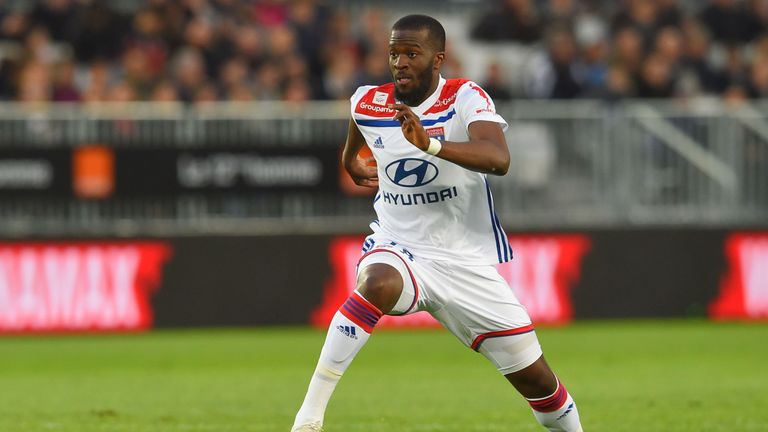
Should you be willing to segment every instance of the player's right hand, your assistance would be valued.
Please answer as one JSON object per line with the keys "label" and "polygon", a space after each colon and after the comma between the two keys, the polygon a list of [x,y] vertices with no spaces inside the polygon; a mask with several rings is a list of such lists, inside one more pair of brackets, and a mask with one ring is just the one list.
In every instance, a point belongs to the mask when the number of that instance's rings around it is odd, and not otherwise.
{"label": "player's right hand", "polygon": [[356,185],[366,187],[377,188],[379,184],[377,168],[375,164],[375,160],[373,157],[363,158],[357,157],[353,163],[344,166]]}

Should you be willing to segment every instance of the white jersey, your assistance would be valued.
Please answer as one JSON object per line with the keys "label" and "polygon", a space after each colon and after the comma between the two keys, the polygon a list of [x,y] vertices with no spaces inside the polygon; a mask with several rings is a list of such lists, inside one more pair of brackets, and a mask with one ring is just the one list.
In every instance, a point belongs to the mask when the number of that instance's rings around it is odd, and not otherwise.
{"label": "white jersey", "polygon": [[[512,252],[494,209],[493,200],[485,174],[472,171],[438,157],[429,155],[416,147],[404,137],[398,121],[394,120],[395,110],[386,106],[394,102],[394,84],[360,87],[351,98],[352,116],[372,152],[378,167],[379,190],[374,200],[374,206],[378,219],[371,227],[424,258],[439,260],[449,260],[472,264],[488,264],[510,261]],[[495,107],[489,96],[474,82],[462,79],[445,79],[441,77],[436,91],[417,107],[412,107],[430,137],[457,142],[468,141],[468,125],[479,120],[498,122],[506,130],[507,122],[495,112]]]}

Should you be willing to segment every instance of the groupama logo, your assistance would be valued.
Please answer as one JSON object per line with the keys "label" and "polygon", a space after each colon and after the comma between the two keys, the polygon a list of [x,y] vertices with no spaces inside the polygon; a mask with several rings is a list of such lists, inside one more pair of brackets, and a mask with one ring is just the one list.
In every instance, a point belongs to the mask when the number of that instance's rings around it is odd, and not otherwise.
{"label": "groupama logo", "polygon": [[388,177],[392,182],[399,186],[406,187],[417,187],[426,185],[433,181],[437,176],[439,172],[438,168],[433,164],[425,160],[414,158],[404,158],[393,162],[388,165],[385,170]]}

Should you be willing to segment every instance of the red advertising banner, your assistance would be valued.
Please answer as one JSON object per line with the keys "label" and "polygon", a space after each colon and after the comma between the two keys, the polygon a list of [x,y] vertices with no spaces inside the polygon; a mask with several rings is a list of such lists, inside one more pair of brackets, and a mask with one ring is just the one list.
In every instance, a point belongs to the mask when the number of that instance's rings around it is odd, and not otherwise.
{"label": "red advertising banner", "polygon": [[163,265],[171,255],[171,247],[161,242],[87,242],[31,243],[0,243],[0,332],[126,331],[147,329],[151,326],[153,318],[148,296],[159,286]]}
{"label": "red advertising banner", "polygon": [[[505,278],[521,302],[528,310],[534,322],[540,324],[561,324],[570,321],[573,311],[570,294],[570,290],[579,279],[581,268],[581,259],[590,246],[590,241],[585,235],[540,235],[508,236],[515,257],[513,261],[498,265],[500,274]],[[365,237],[340,237],[331,242],[329,254],[333,270],[332,278],[325,284],[322,304],[314,310],[310,318],[313,325],[320,327],[326,327],[340,306],[355,288],[357,263],[361,256],[361,246]],[[425,312],[419,312],[405,316],[385,316],[379,322],[378,326],[393,327],[410,327],[439,326],[438,322]]]}
{"label": "red advertising banner", "polygon": [[727,273],[721,282],[719,295],[709,308],[710,317],[716,319],[768,319],[768,233],[739,233],[730,235],[726,240],[725,247],[728,268]]}

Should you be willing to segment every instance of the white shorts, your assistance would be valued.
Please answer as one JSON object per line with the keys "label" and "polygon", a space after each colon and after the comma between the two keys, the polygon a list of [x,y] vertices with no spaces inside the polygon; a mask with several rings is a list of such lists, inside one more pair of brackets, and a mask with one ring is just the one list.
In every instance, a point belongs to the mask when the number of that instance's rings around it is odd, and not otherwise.
{"label": "white shorts", "polygon": [[[467,346],[479,352],[483,341],[490,338],[517,335],[533,332],[533,326],[526,309],[520,303],[507,283],[499,273],[494,265],[469,266],[447,261],[421,260],[417,254],[377,234],[373,234],[366,239],[363,256],[358,265],[358,272],[370,264],[379,263],[389,264],[400,272],[403,279],[403,293],[389,315],[404,315],[420,311],[427,311],[445,327]],[[532,359],[531,363],[540,356],[540,352]]]}

